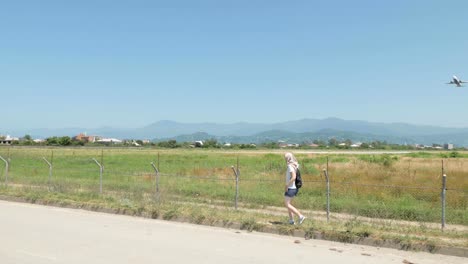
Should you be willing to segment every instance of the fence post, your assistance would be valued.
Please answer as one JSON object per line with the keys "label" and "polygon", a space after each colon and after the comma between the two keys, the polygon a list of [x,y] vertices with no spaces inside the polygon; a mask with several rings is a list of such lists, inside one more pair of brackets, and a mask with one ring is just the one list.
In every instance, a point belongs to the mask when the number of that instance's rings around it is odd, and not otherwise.
{"label": "fence post", "polygon": [[329,222],[330,208],[330,184],[328,172],[328,169],[324,169],[323,171],[326,179],[326,207],[327,223]]}
{"label": "fence post", "polygon": [[5,185],[7,188],[8,184],[8,177],[9,165],[9,161],[5,160],[1,155],[0,158],[0,159],[4,161],[6,165],[5,170]]}
{"label": "fence post", "polygon": [[151,164],[155,171],[155,178],[156,192],[156,196],[159,201],[159,171],[158,169],[152,161]]}
{"label": "fence post", "polygon": [[96,164],[100,167],[100,194],[102,194],[102,181],[103,167],[95,158],[91,159],[94,160]]}
{"label": "fence post", "polygon": [[48,165],[49,167],[49,171],[48,186],[50,192],[51,179],[52,175],[52,165],[44,156],[43,159]]}
{"label": "fence post", "polygon": [[239,185],[239,178],[240,172],[238,166],[237,169],[233,166],[231,167],[235,175],[236,179],[236,187],[235,204],[235,208],[237,211],[238,207],[238,201]]}
{"label": "fence post", "polygon": [[445,223],[446,219],[445,219],[446,201],[446,174],[443,174],[442,181],[442,189],[441,196],[442,206],[441,227],[443,233],[445,227]]}

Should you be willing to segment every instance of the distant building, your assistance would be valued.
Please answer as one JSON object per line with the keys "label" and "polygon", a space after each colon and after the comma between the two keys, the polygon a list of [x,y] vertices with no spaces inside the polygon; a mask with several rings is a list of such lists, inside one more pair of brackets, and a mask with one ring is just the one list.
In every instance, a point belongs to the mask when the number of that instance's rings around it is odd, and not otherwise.
{"label": "distant building", "polygon": [[0,145],[11,145],[12,144],[12,140],[6,139],[0,139]]}
{"label": "distant building", "polygon": [[6,135],[8,136],[0,137],[0,145],[10,145],[15,141],[19,141],[19,138],[15,137],[11,137],[10,135]]}
{"label": "distant building", "polygon": [[279,146],[281,148],[296,148],[300,146],[299,144],[295,143],[280,143]]}
{"label": "distant building", "polygon": [[114,138],[104,138],[100,139],[94,142],[101,143],[121,143],[124,141]]}
{"label": "distant building", "polygon": [[85,134],[87,133],[81,133],[74,137],[73,136],[73,140],[86,142],[87,143],[93,143],[97,141],[98,137],[96,136],[89,136]]}
{"label": "distant building", "polygon": [[454,145],[452,144],[446,143],[448,144],[444,144],[444,149],[447,150],[453,150],[454,149]]}

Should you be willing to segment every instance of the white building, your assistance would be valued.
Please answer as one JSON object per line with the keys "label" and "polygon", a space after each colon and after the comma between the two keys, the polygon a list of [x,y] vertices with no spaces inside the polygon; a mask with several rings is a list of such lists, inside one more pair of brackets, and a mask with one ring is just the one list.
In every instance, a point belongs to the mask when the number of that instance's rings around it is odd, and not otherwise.
{"label": "white building", "polygon": [[8,135],[6,136],[2,139],[0,139],[0,145],[10,145],[14,142],[12,141],[19,141],[19,138],[15,137],[10,137],[12,136]]}
{"label": "white building", "polygon": [[444,149],[449,150],[453,150],[454,149],[454,145],[449,143],[445,144],[444,145]]}
{"label": "white building", "polygon": [[96,141],[98,143],[122,143],[122,140],[121,140],[114,138],[103,138]]}

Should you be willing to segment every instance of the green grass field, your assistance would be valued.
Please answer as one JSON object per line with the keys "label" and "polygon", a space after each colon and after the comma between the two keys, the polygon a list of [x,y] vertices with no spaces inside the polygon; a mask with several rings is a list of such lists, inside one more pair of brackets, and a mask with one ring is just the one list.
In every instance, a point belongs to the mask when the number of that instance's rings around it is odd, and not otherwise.
{"label": "green grass field", "polygon": [[[212,203],[233,206],[236,188],[235,178],[231,166],[238,164],[241,173],[239,187],[239,206],[251,208],[263,208],[267,206],[282,206],[285,166],[282,156],[283,152],[251,151],[229,151],[192,149],[174,150],[106,148],[102,149],[80,148],[17,148],[0,147],[0,156],[11,159],[8,175],[8,188],[32,189],[77,195],[95,195],[99,193],[99,168],[92,158],[104,164],[103,183],[103,195],[134,202],[155,199],[155,172],[150,164],[154,162],[160,171],[159,194],[161,199],[201,203]],[[453,157],[444,152],[435,153],[412,153],[407,155],[327,154],[297,154],[305,184],[294,203],[301,209],[326,210],[326,183],[322,170],[328,167],[331,183],[331,211],[369,217],[407,220],[425,222],[441,222],[441,204],[442,160],[447,177],[447,223],[468,225],[468,155],[460,153]],[[49,185],[49,168],[42,157],[53,163],[53,174]],[[5,183],[5,165],[0,163],[0,182]]]}

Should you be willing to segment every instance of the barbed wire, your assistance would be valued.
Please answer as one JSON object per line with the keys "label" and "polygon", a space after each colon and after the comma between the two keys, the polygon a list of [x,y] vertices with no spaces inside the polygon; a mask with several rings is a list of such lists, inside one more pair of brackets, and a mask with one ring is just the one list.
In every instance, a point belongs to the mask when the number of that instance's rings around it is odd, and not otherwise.
{"label": "barbed wire", "polygon": [[348,185],[356,186],[369,187],[389,188],[402,189],[410,189],[429,190],[434,190],[440,191],[440,187],[439,189],[432,187],[428,187],[404,186],[389,185],[373,184],[363,184],[351,182],[340,182],[332,181],[330,182],[331,184]]}
{"label": "barbed wire", "polygon": [[165,174],[160,174],[160,176],[173,177],[177,178],[194,179],[212,180],[217,181],[217,180],[224,181],[235,181],[235,178],[218,178],[203,176],[195,176],[183,175],[171,174],[167,174],[163,173]]}
{"label": "barbed wire", "polygon": [[446,188],[447,191],[462,192],[467,193],[468,196],[468,189],[462,190],[464,189],[458,189]]}
{"label": "barbed wire", "polygon": [[[403,186],[379,184],[366,184],[351,182],[330,181],[331,186],[341,185],[363,187],[386,188],[400,189],[417,190],[441,191],[441,187],[417,186]],[[235,177],[229,178],[225,178],[218,176],[205,176],[185,175],[165,173],[160,173],[160,176],[169,177],[173,177],[187,179],[222,181],[235,181]],[[103,174],[113,176],[139,177],[148,176],[156,177],[155,172],[153,171],[143,172],[104,170]],[[81,169],[74,173],[70,173],[63,175],[63,170],[67,168],[57,168],[54,172],[55,176],[59,175],[65,177],[68,175],[79,175],[83,173],[99,173],[99,169]],[[284,182],[284,180],[278,179],[252,179],[240,178],[239,182],[257,182],[259,183]],[[448,188],[445,190],[464,194],[468,193],[468,189]],[[303,180],[304,183],[327,183],[323,180]],[[21,168],[31,168],[35,169],[39,167],[25,166]],[[14,175],[17,177],[30,177],[27,175]],[[46,167],[41,167],[39,168],[46,170]],[[42,177],[48,177],[45,173]],[[38,175],[34,175],[36,178]]]}
{"label": "barbed wire", "polygon": [[[141,171],[137,172],[133,171],[124,171],[106,170],[104,167],[103,173],[109,175],[113,175],[132,176],[140,177],[145,176],[155,176],[155,172],[153,171],[147,171],[149,172]],[[99,168],[97,171],[99,172]]]}

